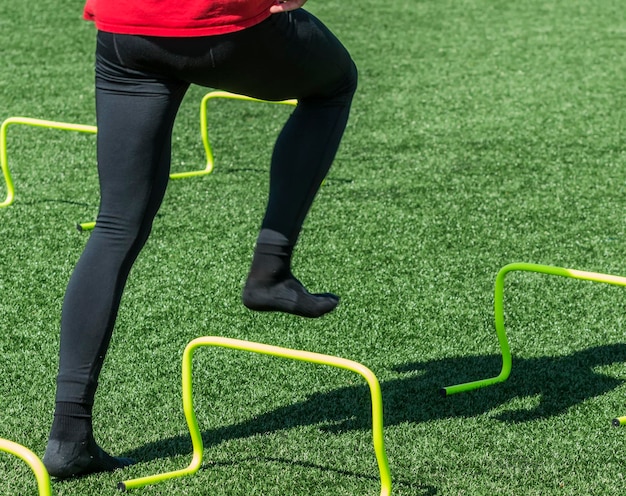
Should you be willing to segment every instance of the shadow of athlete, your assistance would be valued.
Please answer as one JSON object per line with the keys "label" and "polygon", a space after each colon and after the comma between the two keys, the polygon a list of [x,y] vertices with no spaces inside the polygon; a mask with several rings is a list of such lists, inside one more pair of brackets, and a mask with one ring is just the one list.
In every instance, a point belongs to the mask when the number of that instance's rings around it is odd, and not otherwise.
{"label": "shadow of athlete", "polygon": [[[498,355],[447,358],[433,361],[409,363],[392,368],[403,377],[381,382],[385,426],[458,417],[469,417],[486,414],[514,399],[535,396],[539,397],[539,403],[533,409],[509,410],[492,416],[505,423],[526,422],[561,414],[577,404],[610,391],[621,385],[624,380],[598,373],[594,368],[626,361],[626,344],[614,344],[591,348],[560,357],[543,357],[513,360],[512,374],[506,382],[479,390],[444,398],[439,395],[439,388],[443,386],[497,375],[502,361]],[[364,384],[311,395],[304,401],[282,407],[233,425],[217,427],[203,431],[203,438],[206,446],[215,446],[225,441],[307,425],[317,425],[323,431],[337,433],[353,430],[371,430],[371,407],[368,387]],[[142,446],[124,455],[144,461],[184,454],[192,451],[189,436],[175,436]]]}

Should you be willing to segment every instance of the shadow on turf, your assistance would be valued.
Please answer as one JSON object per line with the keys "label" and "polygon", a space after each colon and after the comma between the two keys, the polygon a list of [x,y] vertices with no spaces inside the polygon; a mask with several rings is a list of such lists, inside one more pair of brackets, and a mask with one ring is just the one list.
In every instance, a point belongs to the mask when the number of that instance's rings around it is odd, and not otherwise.
{"label": "shadow on turf", "polygon": [[[594,368],[626,361],[626,344],[613,344],[586,349],[566,356],[513,359],[512,374],[506,382],[486,388],[445,398],[440,396],[439,391],[441,387],[494,376],[500,372],[501,360],[499,356],[472,356],[448,358],[432,361],[403,364],[392,368],[400,377],[380,383],[383,396],[385,426],[407,423],[417,423],[448,418],[478,416],[499,408],[500,413],[493,413],[492,418],[508,423],[527,422],[560,414],[577,404],[610,391],[621,385],[623,380],[595,372]],[[304,401],[279,408],[238,424],[203,431],[203,438],[207,448],[231,439],[242,438],[307,425],[317,425],[322,431],[338,433],[353,430],[371,430],[369,390],[365,383],[361,386],[353,386],[322,393],[314,393]],[[123,455],[143,461],[189,453],[192,449],[188,436],[176,436],[145,445]],[[509,401],[530,396],[538,398],[538,402],[532,409],[500,409]],[[324,470],[337,470],[331,465]],[[608,424],[611,419],[601,419]]]}
{"label": "shadow on turf", "polygon": [[[332,472],[339,475],[356,479],[371,481],[373,485],[381,483],[378,476],[367,475],[355,472],[317,464],[285,458],[275,457],[244,457],[246,458],[224,461],[206,461],[201,470],[209,470],[214,468],[234,466],[249,464],[279,464],[302,467],[307,469],[318,470],[324,472]],[[394,489],[410,489],[412,494],[419,496],[433,496],[437,495],[437,491],[435,487],[427,485],[419,485],[403,479],[394,476],[392,481]]]}

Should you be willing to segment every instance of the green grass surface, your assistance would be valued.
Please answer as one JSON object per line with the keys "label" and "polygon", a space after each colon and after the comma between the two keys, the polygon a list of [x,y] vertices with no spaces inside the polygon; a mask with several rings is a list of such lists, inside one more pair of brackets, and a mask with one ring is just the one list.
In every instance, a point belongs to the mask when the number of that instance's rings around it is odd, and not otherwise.
{"label": "green grass surface", "polygon": [[[172,182],[149,242],[132,272],[98,393],[95,421],[97,440],[110,452],[139,460],[122,477],[136,477],[184,467],[192,453],[181,408],[180,361],[185,344],[200,335],[221,335],[341,356],[366,364],[380,378],[385,406],[385,435],[396,495],[624,495],[624,430],[610,427],[612,417],[625,414],[624,288],[518,272],[507,277],[504,309],[514,358],[512,376],[505,384],[444,399],[438,396],[438,387],[494,375],[500,370],[493,320],[493,283],[499,267],[518,260],[626,276],[625,191],[626,25],[622,1],[612,0],[501,1],[493,0],[349,2],[310,0],[308,7],[325,21],[348,46],[360,70],[360,86],[342,148],[308,219],[295,256],[295,273],[313,290],[334,291],[343,297],[338,311],[320,320],[250,313],[240,303],[240,292],[265,203],[271,143],[290,109],[276,106],[223,101],[211,103],[210,126],[217,167],[211,176]],[[136,491],[146,495],[374,495],[380,491],[370,438],[367,386],[351,373],[241,352],[202,349],[195,360],[196,406],[206,445],[204,466],[196,476]],[[89,235],[76,232],[75,223],[94,219],[98,198],[93,136],[15,126],[9,132],[9,158],[16,189],[16,203],[0,212],[0,436],[23,444],[42,456],[52,416],[61,302],[69,274]],[[42,1],[35,8],[28,2],[0,2],[0,119],[19,115],[93,125],[93,27],[79,19],[83,2]],[[198,127],[198,105],[206,89],[192,87],[181,109],[174,133],[173,171],[190,170],[205,165]],[[35,481],[25,464],[0,454],[0,495],[34,495]],[[104,474],[53,485],[55,495],[113,495],[121,474]]]}

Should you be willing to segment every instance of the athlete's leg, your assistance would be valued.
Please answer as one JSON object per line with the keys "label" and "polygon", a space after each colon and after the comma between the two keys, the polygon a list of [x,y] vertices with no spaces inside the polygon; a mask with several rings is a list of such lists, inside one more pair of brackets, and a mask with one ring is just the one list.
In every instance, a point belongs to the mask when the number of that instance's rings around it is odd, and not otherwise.
{"label": "athlete's leg", "polygon": [[[335,36],[315,17],[301,9],[287,13],[274,15],[262,23],[246,30],[213,40],[207,53],[210,58],[197,65],[189,64],[183,73],[189,81],[267,100],[298,99],[298,104],[278,137],[272,157],[268,203],[258,239],[253,262],[243,295],[244,305],[256,310],[277,310],[310,317],[318,317],[334,309],[339,298],[329,293],[311,295],[291,273],[291,255],[310,207],[334,159],[347,123],[350,108],[357,82],[356,67],[347,51]],[[211,71],[205,70],[210,63],[215,69]]]}
{"label": "athlete's leg", "polygon": [[[355,66],[344,47],[317,19],[301,10],[273,16],[262,26],[258,33],[250,32],[251,37],[261,36],[266,42],[265,50],[284,51],[284,58],[254,56],[260,62],[252,69],[244,84],[234,82],[233,90],[267,99],[294,97],[298,99],[298,105],[279,135],[272,157],[268,203],[257,242],[251,268],[243,293],[243,303],[253,310],[284,311],[308,317],[318,317],[334,309],[339,301],[337,296],[327,293],[311,295],[291,273],[291,256],[306,216],[319,189],[334,159],[347,123],[352,98],[356,89],[357,75]],[[275,79],[260,77],[263,72],[275,75]]]}
{"label": "athlete's leg", "polygon": [[43,462],[52,476],[64,478],[98,471],[113,470],[130,463],[126,460],[111,457],[97,446],[92,434],[91,413],[100,372],[109,344],[121,297],[130,269],[148,237],[153,221],[164,195],[169,176],[171,132],[177,110],[188,86],[184,83],[159,79],[151,75],[125,69],[115,50],[114,36],[99,33],[96,68],[96,99],[98,134],[98,165],[101,194],[100,209],[95,227],[68,284],[62,310],[59,372],[57,382],[55,417]]}

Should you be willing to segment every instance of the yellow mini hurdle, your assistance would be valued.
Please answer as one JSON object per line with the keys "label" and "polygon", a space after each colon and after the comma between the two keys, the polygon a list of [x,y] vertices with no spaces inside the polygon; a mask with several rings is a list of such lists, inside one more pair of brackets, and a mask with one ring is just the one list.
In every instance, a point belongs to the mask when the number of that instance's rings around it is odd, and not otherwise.
{"label": "yellow mini hurdle", "polygon": [[372,433],[374,448],[380,474],[381,484],[380,496],[389,496],[391,492],[391,478],[384,444],[383,431],[383,412],[382,397],[378,380],[371,370],[359,363],[338,357],[305,351],[290,349],[269,345],[222,337],[209,336],[196,338],[187,345],[184,351],[182,366],[182,384],[183,408],[192,440],[193,452],[192,460],[188,467],[179,470],[125,481],[118,484],[118,488],[124,491],[162,482],[167,480],[195,474],[201,466],[203,457],[203,444],[201,434],[193,408],[192,375],[192,359],[194,351],[198,348],[204,346],[213,346],[236,350],[240,350],[317,364],[330,366],[352,371],[362,376],[368,384],[370,389],[372,408]]}
{"label": "yellow mini hurdle", "polygon": [[3,451],[18,457],[28,464],[35,476],[37,481],[39,496],[51,496],[51,485],[49,475],[41,460],[29,449],[17,443],[4,439],[0,439],[0,451]]}
{"label": "yellow mini hurdle", "polygon": [[[504,323],[504,287],[505,277],[509,272],[518,271],[531,272],[557,276],[621,286],[626,286],[626,277],[600,273],[584,271],[539,264],[525,263],[512,263],[501,268],[497,275],[495,283],[494,306],[495,327],[502,357],[502,364],[501,371],[497,376],[442,388],[441,395],[446,396],[485,387],[502,382],[507,380],[511,372],[512,364],[512,357]],[[612,420],[614,426],[626,425],[626,415]]]}
{"label": "yellow mini hurdle", "polygon": [[[9,169],[7,137],[9,127],[17,125],[77,132],[91,134],[97,134],[97,126],[63,122],[25,117],[9,117],[0,125],[0,165],[6,189],[6,198],[0,202],[0,208],[7,207],[15,201],[15,186]],[[206,163],[203,168],[196,170],[172,173],[170,175],[170,179],[179,179],[202,176],[212,173],[214,167],[214,155],[209,139],[208,105],[211,100],[218,99],[228,99],[240,101],[269,103],[296,106],[297,100],[268,101],[223,91],[211,91],[202,98],[200,105],[200,129],[202,141],[206,157]],[[85,222],[78,225],[78,229],[86,231],[94,228],[96,222]]]}

